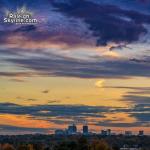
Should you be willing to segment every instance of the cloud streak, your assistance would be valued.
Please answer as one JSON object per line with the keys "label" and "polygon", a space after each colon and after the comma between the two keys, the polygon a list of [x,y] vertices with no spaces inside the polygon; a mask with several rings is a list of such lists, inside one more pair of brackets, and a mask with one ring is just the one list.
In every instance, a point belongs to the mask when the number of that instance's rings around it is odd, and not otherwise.
{"label": "cloud streak", "polygon": [[[0,113],[3,114],[25,115],[29,115],[31,119],[41,120],[45,120],[50,122],[54,122],[56,124],[68,124],[74,121],[79,120],[82,122],[86,120],[87,121],[91,124],[95,124],[93,125],[99,124],[99,119],[105,120],[103,122],[103,123],[108,126],[115,126],[119,127],[124,126],[128,124],[128,126],[147,126],[150,122],[149,117],[150,113],[150,109],[149,105],[141,104],[136,105],[131,108],[112,107],[96,106],[75,105],[43,105],[23,106],[11,103],[1,103],[0,106]],[[120,113],[125,113],[134,118],[138,121],[137,122],[125,123],[125,119],[117,120],[119,121],[116,125],[115,120],[116,119],[109,119],[106,117],[109,113],[113,114]],[[90,118],[90,120],[87,119]]]}
{"label": "cloud streak", "polygon": [[102,61],[100,57],[97,60],[93,61],[86,61],[78,59],[73,59],[68,57],[55,55],[51,54],[50,56],[49,54],[49,58],[33,58],[33,56],[30,60],[29,58],[25,59],[9,59],[8,61],[22,66],[23,67],[37,72],[37,73],[49,76],[61,76],[68,77],[89,78],[101,78],[99,77],[106,78],[126,78],[134,76],[145,77],[149,77],[150,75],[149,67],[149,63],[142,63],[134,62],[127,60],[119,60],[121,59],[115,60],[106,60]]}

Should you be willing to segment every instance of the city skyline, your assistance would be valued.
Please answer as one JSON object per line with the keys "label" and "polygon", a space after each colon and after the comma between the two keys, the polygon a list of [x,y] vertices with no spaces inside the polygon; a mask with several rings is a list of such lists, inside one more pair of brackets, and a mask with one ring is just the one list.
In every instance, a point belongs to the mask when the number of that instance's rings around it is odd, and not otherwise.
{"label": "city skyline", "polygon": [[[126,130],[126,127],[134,133],[144,129],[145,134],[150,134],[150,48],[150,0],[66,0],[13,0],[0,0],[0,134],[11,134],[44,133],[42,134],[52,133],[57,129],[65,129],[70,123],[79,121],[79,129],[83,128],[81,124],[85,121],[91,130],[96,132],[102,129],[109,128],[117,132]],[[26,14],[27,19],[36,19],[36,23],[18,24],[14,22],[4,22],[4,20],[13,18],[19,12]]]}
{"label": "city skyline", "polygon": [[115,136],[119,135],[130,136],[149,136],[149,134],[145,134],[144,131],[145,130],[140,130],[137,132],[136,133],[131,131],[132,130],[119,131],[119,132],[117,131],[116,133],[116,131],[109,128],[102,129],[98,131],[92,132],[88,125],[87,124],[83,124],[82,127],[82,129],[79,129],[77,124],[75,123],[68,125],[68,128],[62,129],[56,129],[54,133],[52,133],[52,135],[55,134],[57,136],[73,135],[82,135],[87,136],[94,135],[109,136]]}

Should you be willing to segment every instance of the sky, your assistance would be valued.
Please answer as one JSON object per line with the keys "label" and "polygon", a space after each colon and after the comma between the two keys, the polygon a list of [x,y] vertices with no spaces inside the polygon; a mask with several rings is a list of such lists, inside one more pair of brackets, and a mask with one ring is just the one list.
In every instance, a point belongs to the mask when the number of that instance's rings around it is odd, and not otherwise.
{"label": "sky", "polygon": [[[65,129],[70,124],[76,122],[80,131],[84,123],[88,124],[91,131],[98,132],[103,129],[111,128],[115,132],[120,133],[128,129],[136,133],[140,130],[144,130],[146,134],[150,134],[150,48],[150,0],[12,0],[0,0],[0,134],[5,134],[52,133],[57,129]],[[4,23],[4,19],[9,12],[16,12],[22,9],[32,13],[32,16],[39,21],[35,24],[26,24]]]}

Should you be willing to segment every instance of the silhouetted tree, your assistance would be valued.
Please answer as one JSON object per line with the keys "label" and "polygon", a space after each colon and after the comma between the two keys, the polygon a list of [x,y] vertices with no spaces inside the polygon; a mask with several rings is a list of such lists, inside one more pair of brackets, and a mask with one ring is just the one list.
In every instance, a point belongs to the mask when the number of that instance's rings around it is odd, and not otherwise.
{"label": "silhouetted tree", "polygon": [[67,142],[63,142],[58,144],[54,147],[54,150],[69,150],[68,145],[68,143]]}
{"label": "silhouetted tree", "polygon": [[44,150],[44,145],[40,143],[35,143],[37,144],[33,144],[33,149],[36,150]]}
{"label": "silhouetted tree", "polygon": [[103,140],[95,140],[95,142],[94,140],[90,146],[90,150],[112,150],[108,147],[110,146]]}
{"label": "silhouetted tree", "polygon": [[2,148],[2,150],[15,150],[15,149],[12,145],[8,144],[5,144],[1,146]]}
{"label": "silhouetted tree", "polygon": [[[30,147],[28,145],[22,144],[23,145],[19,145],[17,148],[17,150],[30,150]],[[32,150],[32,149],[31,148],[31,150]]]}
{"label": "silhouetted tree", "polygon": [[120,150],[119,146],[117,145],[113,145],[112,148],[114,150]]}
{"label": "silhouetted tree", "polygon": [[89,148],[88,143],[88,142],[86,138],[85,137],[81,137],[80,139],[79,137],[78,144],[78,150],[88,150],[88,146]]}
{"label": "silhouetted tree", "polygon": [[77,150],[78,145],[77,142],[73,141],[72,141],[68,143],[68,148],[69,146],[70,150]]}

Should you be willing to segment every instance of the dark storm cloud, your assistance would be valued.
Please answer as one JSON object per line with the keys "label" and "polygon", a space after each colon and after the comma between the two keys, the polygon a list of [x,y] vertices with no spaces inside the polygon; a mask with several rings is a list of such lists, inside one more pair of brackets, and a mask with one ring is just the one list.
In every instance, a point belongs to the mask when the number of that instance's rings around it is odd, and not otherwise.
{"label": "dark storm cloud", "polygon": [[149,9],[150,5],[150,1],[148,0],[102,0],[104,1],[100,0],[87,0],[98,4],[109,4],[118,6],[122,8],[130,10],[134,10],[142,12],[149,13],[150,11]]}
{"label": "dark storm cloud", "polygon": [[35,31],[36,30],[36,26],[34,25],[29,25],[27,26],[22,26],[18,28],[15,30],[13,31],[16,32],[28,32]]}
{"label": "dark storm cloud", "polygon": [[[121,3],[119,6],[115,6],[115,4],[111,2],[104,4],[97,4],[86,0],[64,1],[58,1],[54,0],[50,1],[46,1],[44,3],[33,1],[31,5],[32,9],[37,9],[37,4],[40,3],[39,8],[40,11],[38,11],[39,15],[43,12],[51,17],[46,19],[48,20],[38,25],[33,25],[18,27],[10,26],[10,28],[3,26],[3,30],[0,30],[0,43],[7,42],[7,38],[14,35],[20,35],[28,38],[29,41],[48,41],[56,43],[64,43],[69,46],[75,47],[76,46],[83,46],[95,44],[100,45],[106,45],[111,42],[119,43],[123,43],[125,44],[134,42],[139,40],[142,35],[147,33],[147,30],[144,24],[150,24],[150,15],[143,14],[135,10],[127,10],[123,9]],[[13,5],[9,0],[8,2],[16,7],[22,5],[15,1]],[[5,4],[8,8],[7,3],[1,0],[0,2],[5,6]],[[42,9],[48,5],[50,10],[50,12],[46,9]],[[26,1],[27,7],[30,1]]]}
{"label": "dark storm cloud", "polygon": [[53,6],[59,9],[56,11],[59,11],[71,17],[74,17],[82,19],[88,24],[90,25],[90,30],[92,30],[94,35],[98,37],[97,44],[100,45],[106,45],[110,42],[114,42],[119,43],[123,42],[126,43],[130,43],[139,40],[140,36],[146,33],[147,33],[147,29],[142,25],[145,24],[149,24],[150,22],[150,16],[148,15],[143,14],[136,11],[130,10],[125,10],[119,7],[111,5],[99,5],[95,3],[89,2],[85,0],[81,1],[80,0],[72,1],[71,0],[69,4],[67,3],[61,3],[57,1],[53,0]]}
{"label": "dark storm cloud", "polygon": [[44,0],[44,2],[40,0],[31,0],[33,1],[29,0],[24,0],[26,1],[22,0],[17,1],[19,0],[12,0],[14,1],[10,0],[0,0],[0,7],[3,8],[15,9],[20,7],[25,6],[29,7],[31,9],[35,9],[39,8],[40,10],[46,8],[44,9],[48,9],[51,5],[50,4],[50,0]]}

